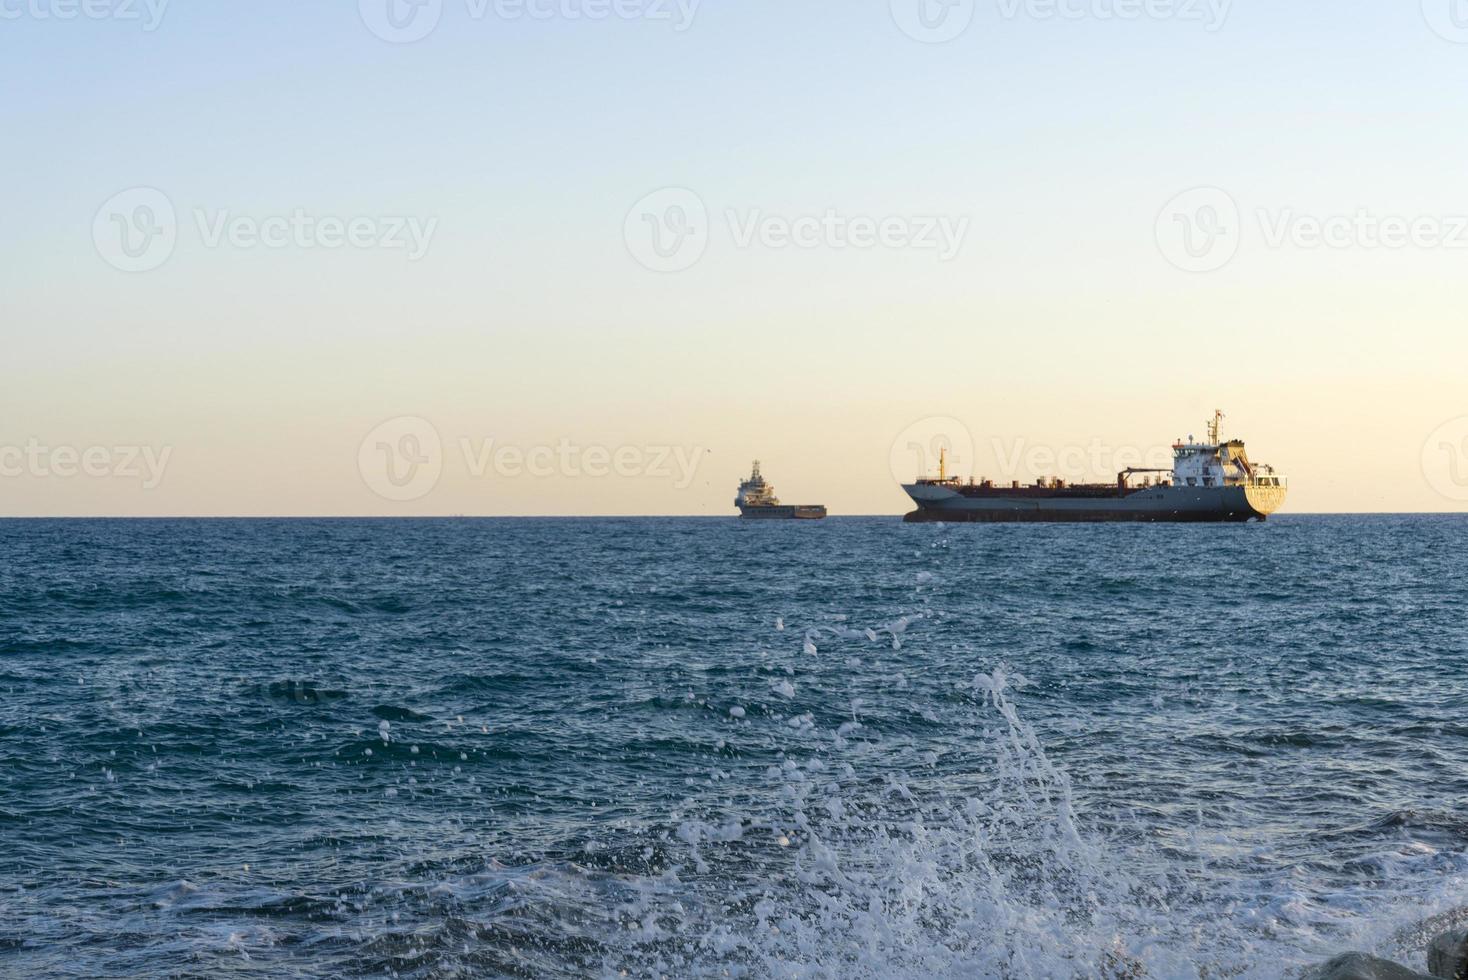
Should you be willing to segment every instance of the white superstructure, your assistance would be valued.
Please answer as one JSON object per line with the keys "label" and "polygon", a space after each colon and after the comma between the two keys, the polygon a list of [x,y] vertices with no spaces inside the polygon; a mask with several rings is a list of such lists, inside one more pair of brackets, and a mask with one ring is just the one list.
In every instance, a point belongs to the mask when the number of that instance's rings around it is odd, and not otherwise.
{"label": "white superstructure", "polygon": [[1249,460],[1242,440],[1223,442],[1220,436],[1221,424],[1224,414],[1217,410],[1208,425],[1208,441],[1203,443],[1194,442],[1191,436],[1186,444],[1179,440],[1174,446],[1173,486],[1182,487],[1217,487],[1232,486],[1287,487],[1287,480],[1265,464],[1252,464]]}
{"label": "white superstructure", "polygon": [[779,499],[775,496],[773,487],[762,478],[759,460],[754,460],[751,477],[739,485],[738,495],[734,504],[741,509],[748,507],[773,507],[780,505]]}

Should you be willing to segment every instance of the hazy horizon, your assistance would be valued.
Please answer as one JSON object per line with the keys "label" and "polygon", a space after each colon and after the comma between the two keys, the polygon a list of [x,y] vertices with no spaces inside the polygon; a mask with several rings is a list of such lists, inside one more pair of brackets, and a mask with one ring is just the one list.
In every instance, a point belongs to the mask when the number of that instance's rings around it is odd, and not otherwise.
{"label": "hazy horizon", "polygon": [[1292,7],[1224,0],[902,0],[726,7],[686,0],[367,0],[319,7],[198,8],[157,0],[0,2],[0,73],[13,95],[0,110],[13,150],[0,163],[11,198],[0,243],[0,315],[9,370],[0,403],[0,516],[734,516],[734,490],[755,458],[786,503],[826,503],[834,515],[900,514],[911,508],[898,483],[935,468],[931,447],[951,445],[954,472],[999,480],[1110,480],[1126,465],[1154,465],[1222,408],[1225,432],[1291,479],[1285,513],[1464,513],[1468,508],[1467,316],[1468,202],[1460,171],[1468,140],[1452,123],[1468,98],[1468,24],[1451,1]]}

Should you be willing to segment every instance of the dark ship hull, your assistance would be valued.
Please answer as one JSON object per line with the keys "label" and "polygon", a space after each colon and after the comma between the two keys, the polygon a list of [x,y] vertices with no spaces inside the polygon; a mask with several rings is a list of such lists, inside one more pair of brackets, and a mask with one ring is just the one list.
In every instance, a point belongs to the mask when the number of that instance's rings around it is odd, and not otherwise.
{"label": "dark ship hull", "polygon": [[907,522],[1060,523],[1121,522],[1172,522],[1239,523],[1265,520],[1283,504],[1285,491],[1282,487],[1259,485],[1210,487],[1156,486],[1120,492],[1116,486],[1092,486],[1004,488],[927,483],[904,487],[919,508],[904,518]]}
{"label": "dark ship hull", "polygon": [[823,506],[774,505],[776,506],[741,506],[741,519],[750,520],[819,520],[827,518],[827,509]]}

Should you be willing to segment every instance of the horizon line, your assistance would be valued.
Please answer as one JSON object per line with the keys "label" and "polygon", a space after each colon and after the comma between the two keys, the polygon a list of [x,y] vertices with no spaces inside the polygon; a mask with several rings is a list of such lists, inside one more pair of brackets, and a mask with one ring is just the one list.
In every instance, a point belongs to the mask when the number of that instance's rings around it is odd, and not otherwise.
{"label": "horizon line", "polygon": [[[0,515],[0,521],[37,521],[52,520],[75,521],[97,520],[122,521],[290,520],[294,521],[325,520],[540,520],[704,520],[741,521],[739,514],[478,514],[376,515],[333,514],[329,515],[276,514],[136,515],[92,514],[88,515]],[[1271,515],[1270,522],[1295,517],[1468,517],[1468,511],[1301,511]],[[901,519],[905,514],[832,514],[823,520],[860,519]],[[777,522],[782,523],[820,524],[820,521]],[[953,521],[940,523],[960,524],[969,522]],[[1038,522],[1043,523],[1086,523],[1082,522]],[[1164,522],[1121,522],[1126,523],[1168,523]]]}

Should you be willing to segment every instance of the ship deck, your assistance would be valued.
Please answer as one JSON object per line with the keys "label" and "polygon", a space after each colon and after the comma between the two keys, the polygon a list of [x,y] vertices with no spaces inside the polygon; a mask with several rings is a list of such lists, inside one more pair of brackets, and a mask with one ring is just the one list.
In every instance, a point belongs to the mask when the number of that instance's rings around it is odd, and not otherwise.
{"label": "ship deck", "polygon": [[1115,484],[1096,484],[1070,485],[1059,487],[1045,486],[1001,487],[976,485],[951,485],[950,489],[966,498],[987,499],[1118,499],[1143,489],[1136,487],[1130,488],[1123,494]]}

